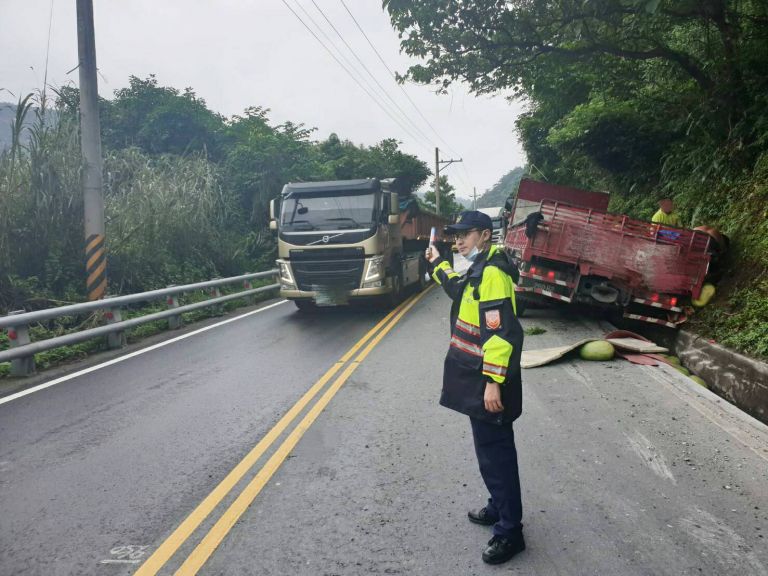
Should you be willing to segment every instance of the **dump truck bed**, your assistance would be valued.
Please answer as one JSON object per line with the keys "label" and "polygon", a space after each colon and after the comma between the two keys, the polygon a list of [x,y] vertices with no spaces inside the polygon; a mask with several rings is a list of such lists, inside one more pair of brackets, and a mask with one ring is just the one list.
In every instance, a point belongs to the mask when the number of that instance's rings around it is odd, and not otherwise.
{"label": "dump truck bed", "polygon": [[507,236],[507,247],[519,253],[523,260],[529,261],[535,256],[576,266],[581,276],[592,275],[619,281],[628,287],[649,293],[665,293],[698,297],[707,271],[709,261],[708,248],[710,239],[707,234],[697,231],[669,227],[633,219],[623,215],[614,215],[546,199],[539,204],[543,219],[533,240],[525,236],[525,225],[519,224],[512,227]]}

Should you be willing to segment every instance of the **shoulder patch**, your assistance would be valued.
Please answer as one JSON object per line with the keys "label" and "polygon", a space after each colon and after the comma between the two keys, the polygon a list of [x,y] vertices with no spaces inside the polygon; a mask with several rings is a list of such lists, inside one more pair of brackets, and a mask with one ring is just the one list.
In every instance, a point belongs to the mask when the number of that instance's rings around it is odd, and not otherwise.
{"label": "shoulder patch", "polygon": [[494,309],[485,311],[484,316],[486,328],[490,330],[498,330],[501,326],[501,313],[499,309]]}

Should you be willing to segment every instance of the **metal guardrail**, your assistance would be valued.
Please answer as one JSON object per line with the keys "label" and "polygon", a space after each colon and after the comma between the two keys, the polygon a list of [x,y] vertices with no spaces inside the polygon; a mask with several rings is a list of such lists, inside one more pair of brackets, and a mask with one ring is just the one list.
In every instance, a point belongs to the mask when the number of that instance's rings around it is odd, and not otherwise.
{"label": "metal guardrail", "polygon": [[[125,330],[160,319],[168,319],[169,329],[178,329],[182,324],[181,314],[253,295],[278,289],[279,283],[253,289],[251,281],[276,276],[279,270],[274,270],[178,286],[172,286],[162,289],[129,295],[112,297],[97,301],[69,305],[31,312],[17,311],[0,318],[0,328],[5,328],[10,340],[10,349],[0,352],[0,362],[11,362],[11,376],[27,376],[35,371],[34,354],[98,337],[107,336],[109,349],[116,349],[125,345]],[[61,317],[80,314],[105,309],[106,325],[34,342],[30,339],[29,324]],[[167,310],[127,320],[122,320],[121,307],[154,300],[166,299]],[[212,298],[201,302],[180,306],[177,299],[180,294],[205,289],[212,289]],[[220,292],[219,287],[243,282],[244,290],[223,297]]]}

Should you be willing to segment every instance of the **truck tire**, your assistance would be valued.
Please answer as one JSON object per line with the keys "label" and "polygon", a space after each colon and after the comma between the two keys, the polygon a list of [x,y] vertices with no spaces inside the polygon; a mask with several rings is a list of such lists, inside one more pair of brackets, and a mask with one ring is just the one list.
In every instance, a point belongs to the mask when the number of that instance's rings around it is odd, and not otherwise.
{"label": "truck tire", "polygon": [[299,312],[304,313],[311,313],[317,311],[317,306],[313,300],[309,299],[302,299],[298,300],[293,301]]}
{"label": "truck tire", "polygon": [[386,304],[390,307],[394,308],[399,304],[402,298],[403,291],[401,274],[396,273],[391,276],[392,284],[392,291],[387,295],[386,300]]}
{"label": "truck tire", "polygon": [[516,306],[516,317],[520,318],[524,317],[527,309],[527,302],[524,297],[520,296],[516,296],[515,304]]}

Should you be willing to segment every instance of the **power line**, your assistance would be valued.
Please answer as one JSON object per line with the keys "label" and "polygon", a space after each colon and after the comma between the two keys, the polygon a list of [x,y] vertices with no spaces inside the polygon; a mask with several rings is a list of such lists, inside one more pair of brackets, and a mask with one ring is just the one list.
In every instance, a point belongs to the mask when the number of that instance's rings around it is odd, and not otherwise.
{"label": "power line", "polygon": [[422,119],[438,138],[452,153],[457,153],[445,140],[424,115],[405,89],[397,80],[397,76],[388,65],[349,8],[344,0],[339,0],[353,21],[360,32],[366,40],[382,64],[389,73],[397,85]]}
{"label": "power line", "polygon": [[[390,67],[348,6],[345,0],[340,0],[342,5],[381,63],[390,75],[399,89],[401,91],[417,113],[442,144],[452,153],[456,155],[460,155],[442,136],[422,112],[420,108],[410,96],[407,91],[397,79],[397,75]],[[472,187],[459,173],[457,176],[464,184],[468,189]],[[471,181],[472,179],[466,166],[462,164],[462,170]]]}
{"label": "power line", "polygon": [[[314,27],[325,39],[330,47],[334,50],[335,54],[341,58],[349,69],[358,72],[352,62],[348,58],[334,43],[330,36],[325,31],[323,28],[307,10],[299,0],[295,0],[295,2],[298,7],[312,24]],[[372,86],[369,81],[364,79],[368,88],[375,91],[375,87]]]}
{"label": "power line", "polygon": [[47,82],[49,63],[49,58],[51,41],[53,18],[53,0],[51,0],[50,6],[49,19],[48,33],[46,51],[45,65],[44,76],[43,89],[43,93],[45,93],[47,86]]}
{"label": "power line", "polygon": [[[299,0],[294,0],[298,7],[314,26],[317,31],[324,37],[328,44],[343,61],[349,69],[358,75],[358,79],[362,80],[373,94],[376,94],[376,87],[359,72],[355,65],[335,43],[323,28],[305,8]],[[401,128],[405,130],[408,135],[418,141],[420,137],[402,124],[398,123]],[[386,102],[380,101],[380,104],[386,104],[391,117],[398,114]],[[421,143],[428,147],[432,146],[428,139]],[[398,116],[398,119],[403,119]]]}
{"label": "power line", "polygon": [[310,0],[317,10],[323,17],[343,43],[352,54],[362,67],[366,73],[370,76],[382,92],[392,103],[395,107],[424,140],[427,144],[432,145],[431,140],[401,107],[395,99],[391,96],[387,90],[378,80],[365,63],[358,55],[354,49],[347,41],[330,19],[314,0]]}
{"label": "power line", "polygon": [[336,62],[366,94],[369,98],[403,130],[418,141],[405,126],[404,127],[398,118],[397,118],[379,102],[357,78],[339,59],[317,35],[314,31],[288,3],[286,0],[282,0],[283,3],[310,33],[331,56]]}

